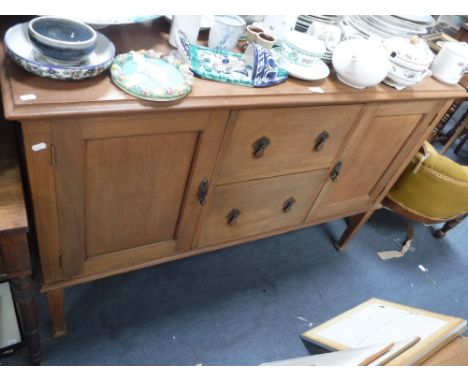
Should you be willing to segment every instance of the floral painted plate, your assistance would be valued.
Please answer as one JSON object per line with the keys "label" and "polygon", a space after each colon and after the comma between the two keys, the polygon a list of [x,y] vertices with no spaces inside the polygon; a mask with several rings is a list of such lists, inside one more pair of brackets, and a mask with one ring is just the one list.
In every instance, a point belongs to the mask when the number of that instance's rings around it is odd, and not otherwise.
{"label": "floral painted plate", "polygon": [[4,43],[7,53],[15,62],[26,70],[36,75],[43,77],[60,80],[80,80],[97,76],[109,67],[114,59],[115,51],[114,44],[106,37],[102,34],[98,33],[97,45],[95,51],[87,58],[79,64],[71,66],[56,64],[49,61],[35,50],[28,36],[28,23],[21,23],[10,28],[6,33],[4,39]]}
{"label": "floral painted plate", "polygon": [[136,97],[153,101],[172,101],[187,96],[191,91],[194,82],[194,78],[188,66],[174,56],[167,55],[151,50],[141,50],[139,51],[131,51],[127,53],[116,56],[111,67],[111,76],[114,83],[124,91]]}

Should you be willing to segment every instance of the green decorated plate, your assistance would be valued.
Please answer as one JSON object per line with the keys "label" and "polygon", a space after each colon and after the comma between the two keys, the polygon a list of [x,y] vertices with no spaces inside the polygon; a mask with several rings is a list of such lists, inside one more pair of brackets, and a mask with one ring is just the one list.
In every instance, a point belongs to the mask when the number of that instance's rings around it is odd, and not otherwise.
{"label": "green decorated plate", "polygon": [[111,76],[114,83],[124,91],[136,97],[147,100],[158,101],[171,101],[187,96],[191,91],[193,84],[194,78],[188,66],[174,56],[165,55],[161,53],[150,50],[141,50],[139,51],[131,51],[127,53],[116,56],[111,67]]}

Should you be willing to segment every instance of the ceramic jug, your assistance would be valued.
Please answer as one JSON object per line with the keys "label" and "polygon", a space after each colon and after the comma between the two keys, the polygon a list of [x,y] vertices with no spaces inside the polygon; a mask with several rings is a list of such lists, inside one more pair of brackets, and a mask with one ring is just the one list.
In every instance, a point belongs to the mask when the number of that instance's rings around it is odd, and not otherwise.
{"label": "ceramic jug", "polygon": [[468,70],[468,44],[465,42],[446,42],[432,63],[431,69],[434,77],[440,81],[449,84],[455,84],[459,82],[462,77]]}

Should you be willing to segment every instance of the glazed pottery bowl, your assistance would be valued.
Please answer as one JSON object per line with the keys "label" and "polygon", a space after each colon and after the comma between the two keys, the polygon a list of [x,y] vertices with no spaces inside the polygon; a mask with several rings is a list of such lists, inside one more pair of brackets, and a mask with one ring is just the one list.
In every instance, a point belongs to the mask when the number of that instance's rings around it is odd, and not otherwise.
{"label": "glazed pottery bowl", "polygon": [[286,60],[289,64],[301,66],[310,66],[316,64],[321,58],[325,52],[326,48],[324,42],[319,40],[316,38],[296,31],[292,31],[287,34],[282,46],[282,58]]}
{"label": "glazed pottery bowl", "polygon": [[55,62],[62,63],[69,63],[71,64],[83,61],[93,52],[96,47],[97,41],[97,34],[95,30],[83,23],[69,19],[59,17],[43,16],[31,20],[28,25],[28,35],[36,50],[45,57]]}

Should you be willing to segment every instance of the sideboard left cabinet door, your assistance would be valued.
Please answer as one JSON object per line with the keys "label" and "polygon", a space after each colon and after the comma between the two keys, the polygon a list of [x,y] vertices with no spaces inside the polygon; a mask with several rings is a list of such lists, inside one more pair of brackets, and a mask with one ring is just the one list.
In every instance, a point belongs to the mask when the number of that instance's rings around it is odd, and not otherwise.
{"label": "sideboard left cabinet door", "polygon": [[160,113],[154,115],[62,120],[53,122],[52,130],[53,136],[57,205],[59,223],[62,271],[65,278],[115,269],[123,266],[161,259],[190,248],[198,219],[204,203],[202,199],[208,196],[210,179],[229,113],[224,111]]}

